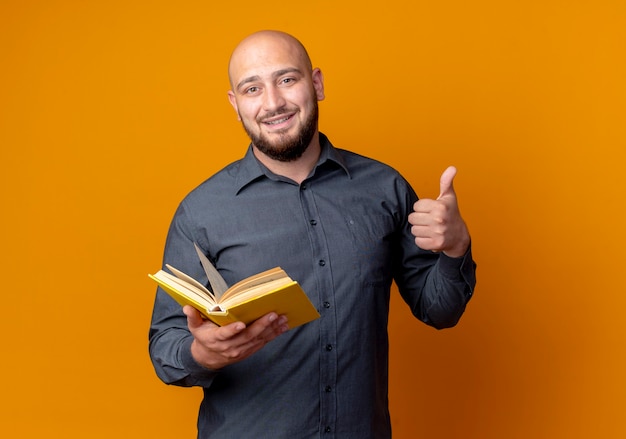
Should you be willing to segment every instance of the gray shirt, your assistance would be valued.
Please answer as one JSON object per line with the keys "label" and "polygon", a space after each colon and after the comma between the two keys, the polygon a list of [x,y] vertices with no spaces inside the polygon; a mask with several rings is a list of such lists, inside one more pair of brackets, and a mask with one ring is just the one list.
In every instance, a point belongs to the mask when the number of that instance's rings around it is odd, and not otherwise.
{"label": "gray shirt", "polygon": [[388,406],[388,340],[387,327],[391,284],[394,279],[402,296],[418,319],[436,328],[455,326],[472,294],[475,283],[475,268],[470,249],[463,258],[452,258],[417,248],[407,220],[417,196],[401,175],[387,165],[332,146],[325,136],[321,135],[322,152],[317,166],[301,185],[274,174],[257,161],[250,148],[244,158],[228,166],[192,191],[181,203],[171,224],[163,260],[203,282],[207,282],[192,242],[197,242],[229,284],[278,265],[299,282],[321,314],[319,319],[285,333],[245,360],[215,372],[196,364],[190,352],[191,339],[181,307],[160,289],[157,293],[150,333],[150,355],[158,375],[165,383],[205,388],[198,421],[199,438],[306,438],[379,439],[391,436]]}

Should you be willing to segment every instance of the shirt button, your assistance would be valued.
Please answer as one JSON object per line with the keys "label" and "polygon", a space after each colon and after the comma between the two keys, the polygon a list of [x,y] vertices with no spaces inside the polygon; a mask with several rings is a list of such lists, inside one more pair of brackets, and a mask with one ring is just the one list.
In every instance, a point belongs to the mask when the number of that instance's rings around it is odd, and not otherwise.
{"label": "shirt button", "polygon": [[331,428],[330,426],[326,426],[324,431],[326,432],[324,433],[328,433],[331,432]]}
{"label": "shirt button", "polygon": [[325,389],[326,392],[328,393],[332,391],[332,387],[330,386],[326,386]]}
{"label": "shirt button", "polygon": [[332,351],[333,348],[331,344],[327,344],[325,348],[328,351]]}
{"label": "shirt button", "polygon": [[313,226],[317,225],[317,221],[313,219],[311,221],[310,219],[310,224]]}
{"label": "shirt button", "polygon": [[323,266],[322,267],[326,265],[326,262],[323,260],[319,260],[319,263],[318,261],[319,266]]}
{"label": "shirt button", "polygon": [[323,303],[324,308],[328,308],[326,309],[330,308],[331,304],[330,303],[326,301],[326,302]]}

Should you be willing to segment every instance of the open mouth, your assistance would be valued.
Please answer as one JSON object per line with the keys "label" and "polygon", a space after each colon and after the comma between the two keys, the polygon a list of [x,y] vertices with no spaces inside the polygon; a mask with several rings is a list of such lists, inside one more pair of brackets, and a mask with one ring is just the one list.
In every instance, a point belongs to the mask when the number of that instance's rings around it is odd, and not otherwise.
{"label": "open mouth", "polygon": [[269,127],[280,127],[285,125],[289,123],[290,120],[294,117],[294,113],[289,113],[291,114],[283,114],[262,120],[263,124]]}
{"label": "open mouth", "polygon": [[293,116],[287,116],[282,118],[270,121],[263,122],[266,124],[269,125],[278,125],[285,122],[291,118]]}

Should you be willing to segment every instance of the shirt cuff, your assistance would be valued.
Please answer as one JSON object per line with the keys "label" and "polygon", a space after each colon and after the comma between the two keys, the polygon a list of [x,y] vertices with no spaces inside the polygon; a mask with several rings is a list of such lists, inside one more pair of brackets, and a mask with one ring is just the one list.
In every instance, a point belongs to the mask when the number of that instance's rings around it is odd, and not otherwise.
{"label": "shirt cuff", "polygon": [[181,358],[180,359],[182,365],[189,375],[192,380],[194,385],[205,387],[209,387],[212,383],[214,378],[219,372],[205,367],[198,363],[193,357],[191,350],[191,345],[193,341],[193,336],[187,338],[182,342],[180,354]]}
{"label": "shirt cuff", "polygon": [[450,257],[440,252],[438,264],[441,274],[445,277],[452,280],[458,280],[460,278],[469,286],[470,294],[473,292],[476,282],[475,272],[476,266],[472,256],[472,246],[471,241],[466,252],[462,257]]}

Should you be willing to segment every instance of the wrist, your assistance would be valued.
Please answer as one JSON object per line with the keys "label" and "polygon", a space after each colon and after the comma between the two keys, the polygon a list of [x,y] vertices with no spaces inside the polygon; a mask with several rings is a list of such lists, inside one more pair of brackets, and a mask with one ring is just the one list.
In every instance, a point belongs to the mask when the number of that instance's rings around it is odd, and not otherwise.
{"label": "wrist", "polygon": [[190,352],[192,357],[196,363],[204,368],[216,371],[222,368],[226,364],[218,364],[213,357],[208,349],[202,345],[194,338],[191,344],[190,348]]}
{"label": "wrist", "polygon": [[462,239],[458,240],[456,244],[452,247],[443,251],[446,256],[453,258],[460,258],[464,256],[467,252],[469,248],[471,240],[469,234],[465,234],[465,235]]}

